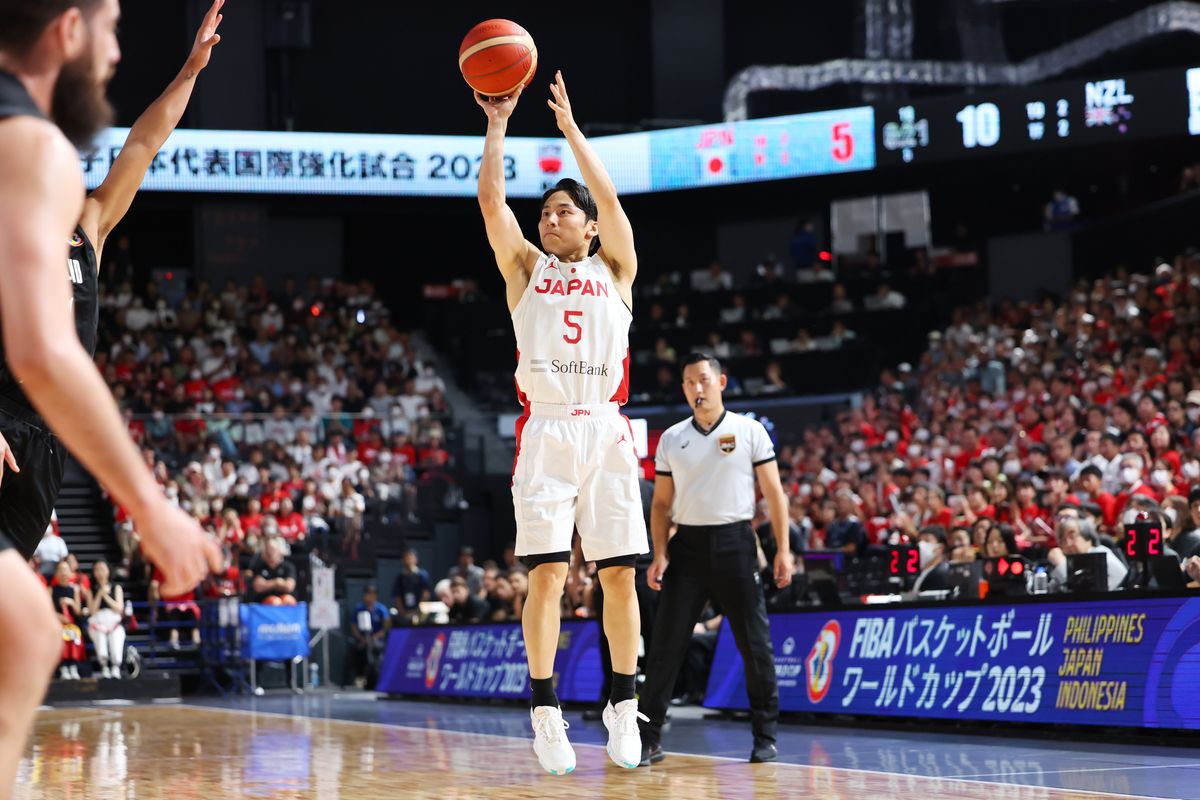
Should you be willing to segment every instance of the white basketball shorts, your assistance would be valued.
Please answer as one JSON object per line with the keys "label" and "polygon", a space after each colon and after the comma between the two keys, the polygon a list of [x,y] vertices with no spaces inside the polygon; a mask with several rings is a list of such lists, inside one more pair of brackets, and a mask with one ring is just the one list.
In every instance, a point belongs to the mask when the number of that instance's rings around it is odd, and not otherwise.
{"label": "white basketball shorts", "polygon": [[639,479],[640,466],[635,450],[631,427],[616,403],[586,405],[533,404],[517,425],[517,447],[512,488],[517,531],[515,555],[526,556],[571,551],[574,529],[579,530],[584,558],[590,562],[649,552]]}

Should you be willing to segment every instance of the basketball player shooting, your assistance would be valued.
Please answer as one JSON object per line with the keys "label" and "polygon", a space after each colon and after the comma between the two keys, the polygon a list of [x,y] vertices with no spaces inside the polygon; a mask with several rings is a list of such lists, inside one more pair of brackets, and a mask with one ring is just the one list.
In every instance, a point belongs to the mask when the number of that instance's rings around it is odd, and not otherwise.
{"label": "basketball player shooting", "polygon": [[[78,337],[72,332],[71,295],[62,273],[67,242],[83,211],[83,183],[76,146],[84,146],[112,117],[104,90],[120,57],[115,31],[120,12],[118,0],[0,0],[0,333],[4,347],[4,366],[14,375],[46,423],[22,422],[29,437],[48,435],[51,428],[135,517],[147,556],[164,570],[168,592],[187,591],[219,564],[219,550],[188,515],[168,502],[128,435],[112,397]],[[9,798],[25,739],[61,649],[61,629],[43,588],[14,546],[8,526],[28,507],[0,496],[0,654],[0,800]]]}
{"label": "basketball player shooting", "polygon": [[579,530],[584,557],[596,564],[605,596],[605,629],[612,651],[613,691],[602,717],[609,733],[608,754],[620,767],[635,768],[641,759],[635,679],[640,623],[634,584],[635,557],[648,549],[631,428],[618,409],[628,398],[628,331],[632,318],[632,286],[638,269],[632,228],[604,166],[577,126],[562,75],[557,73],[547,102],[573,153],[587,186],[566,178],[544,194],[538,230],[541,248],[527,241],[506,202],[503,151],[507,123],[520,98],[521,89],[504,98],[475,97],[489,119],[477,192],[488,237],[504,280],[518,348],[517,386],[524,413],[517,424],[517,450],[512,487],[517,527],[516,552],[530,568],[528,597],[522,619],[532,687],[531,719],[535,735],[534,749],[542,768],[553,774],[568,774],[577,763],[552,683],[560,626],[560,602],[570,558],[573,529]]}

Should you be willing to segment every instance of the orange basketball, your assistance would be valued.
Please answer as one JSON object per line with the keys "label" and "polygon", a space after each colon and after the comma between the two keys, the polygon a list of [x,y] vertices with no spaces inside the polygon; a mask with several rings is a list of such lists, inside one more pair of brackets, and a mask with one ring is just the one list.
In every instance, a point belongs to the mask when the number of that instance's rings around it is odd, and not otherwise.
{"label": "orange basketball", "polygon": [[459,53],[459,67],[466,82],[480,94],[495,97],[508,96],[531,81],[536,71],[537,63],[536,46],[530,34],[514,22],[503,19],[491,19],[476,25],[463,40]]}

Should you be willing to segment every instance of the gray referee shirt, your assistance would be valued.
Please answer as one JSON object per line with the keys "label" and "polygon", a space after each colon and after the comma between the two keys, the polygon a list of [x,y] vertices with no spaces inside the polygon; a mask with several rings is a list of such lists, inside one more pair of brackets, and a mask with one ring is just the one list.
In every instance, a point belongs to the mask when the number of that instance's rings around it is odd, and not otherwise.
{"label": "gray referee shirt", "polygon": [[758,420],[725,411],[710,432],[703,431],[692,417],[669,428],[660,439],[656,455],[656,474],[672,477],[674,485],[673,520],[676,524],[693,526],[718,525],[752,520],[755,510],[755,467],[776,459],[774,447],[764,426]]}

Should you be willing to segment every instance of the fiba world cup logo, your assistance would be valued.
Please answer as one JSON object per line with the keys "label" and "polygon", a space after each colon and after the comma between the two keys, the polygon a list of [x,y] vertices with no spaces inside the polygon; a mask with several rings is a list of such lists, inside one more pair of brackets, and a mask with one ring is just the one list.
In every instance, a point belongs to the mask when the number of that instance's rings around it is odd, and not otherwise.
{"label": "fiba world cup logo", "polygon": [[805,662],[808,698],[814,704],[819,703],[824,699],[832,683],[833,661],[840,643],[841,633],[840,626],[837,621],[831,620],[821,630]]}
{"label": "fiba world cup logo", "polygon": [[432,644],[428,656],[426,657],[425,682],[426,687],[431,689],[436,681],[440,665],[446,642],[446,637],[444,633],[439,633]]}

